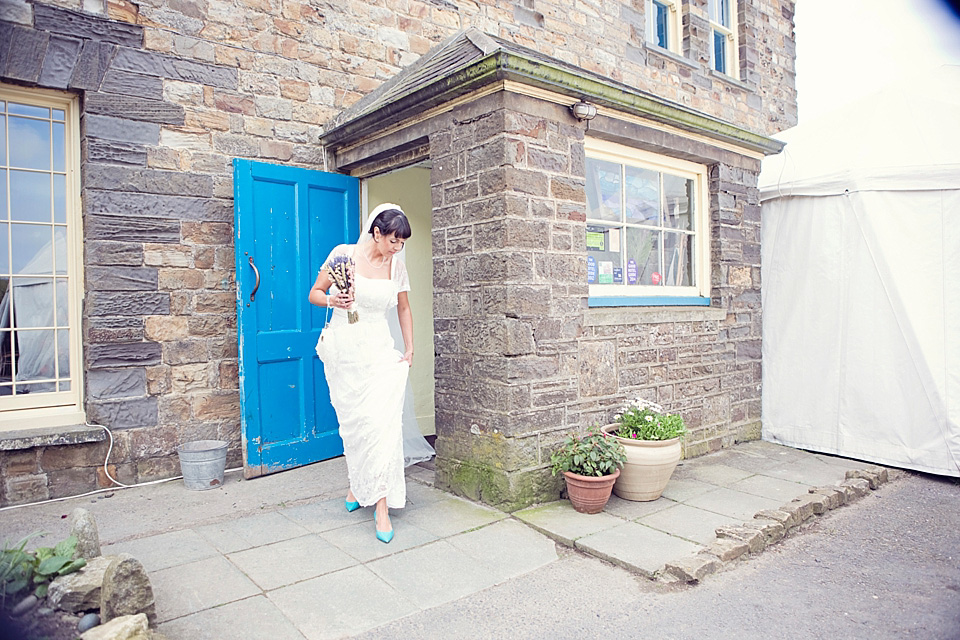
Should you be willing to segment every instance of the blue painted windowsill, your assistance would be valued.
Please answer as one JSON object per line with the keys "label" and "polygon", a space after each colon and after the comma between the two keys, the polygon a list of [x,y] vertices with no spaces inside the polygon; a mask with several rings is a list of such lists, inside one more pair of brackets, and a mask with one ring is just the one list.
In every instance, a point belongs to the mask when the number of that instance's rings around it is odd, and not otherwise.
{"label": "blue painted windowsill", "polygon": [[690,296],[682,297],[655,296],[639,297],[600,296],[588,297],[588,307],[593,308],[597,307],[652,306],[709,306],[711,301],[709,297]]}

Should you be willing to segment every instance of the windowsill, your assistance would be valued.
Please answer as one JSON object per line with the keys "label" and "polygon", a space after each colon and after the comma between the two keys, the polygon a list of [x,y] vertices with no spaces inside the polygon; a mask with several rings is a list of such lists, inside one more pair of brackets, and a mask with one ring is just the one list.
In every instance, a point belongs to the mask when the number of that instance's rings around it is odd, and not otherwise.
{"label": "windowsill", "polygon": [[5,430],[0,431],[0,451],[7,451],[29,449],[34,447],[68,445],[103,441],[107,436],[105,431],[101,428],[83,424],[81,425]]}
{"label": "windowsill", "polygon": [[737,87],[745,91],[754,92],[756,91],[756,87],[746,83],[734,77],[710,68],[708,69],[710,76],[717,79]]}
{"label": "windowsill", "polygon": [[609,307],[696,307],[709,306],[711,301],[709,297],[689,296],[589,296],[587,305],[592,308]]}
{"label": "windowsill", "polygon": [[716,308],[706,306],[702,307],[678,306],[668,307],[658,306],[635,307],[615,307],[593,308],[587,309],[584,313],[584,326],[624,325],[629,324],[654,324],[668,322],[692,322],[718,320],[724,320],[728,312],[724,309]]}
{"label": "windowsill", "polygon": [[654,45],[644,43],[644,47],[647,52],[662,56],[672,61],[685,65],[692,69],[698,69],[699,65],[695,62],[676,52]]}

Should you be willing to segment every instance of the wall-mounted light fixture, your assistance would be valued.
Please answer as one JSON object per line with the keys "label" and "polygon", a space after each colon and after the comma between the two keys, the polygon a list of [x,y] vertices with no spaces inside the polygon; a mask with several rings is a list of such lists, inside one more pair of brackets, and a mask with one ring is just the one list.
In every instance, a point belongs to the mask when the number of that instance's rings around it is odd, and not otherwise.
{"label": "wall-mounted light fixture", "polygon": [[594,105],[581,100],[569,107],[574,117],[581,121],[589,121],[596,117],[597,113],[597,107]]}

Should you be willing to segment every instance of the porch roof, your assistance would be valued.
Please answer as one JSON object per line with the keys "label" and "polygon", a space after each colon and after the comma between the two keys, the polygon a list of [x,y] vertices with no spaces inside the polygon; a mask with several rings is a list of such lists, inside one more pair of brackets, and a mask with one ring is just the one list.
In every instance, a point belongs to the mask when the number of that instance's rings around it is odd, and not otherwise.
{"label": "porch roof", "polygon": [[721,141],[735,144],[745,149],[766,154],[779,153],[783,143],[568,63],[485,33],[472,27],[458,33],[436,47],[336,117],[320,139],[322,143],[336,147],[351,144],[377,131],[494,82],[510,80],[569,96],[572,101],[583,100]]}

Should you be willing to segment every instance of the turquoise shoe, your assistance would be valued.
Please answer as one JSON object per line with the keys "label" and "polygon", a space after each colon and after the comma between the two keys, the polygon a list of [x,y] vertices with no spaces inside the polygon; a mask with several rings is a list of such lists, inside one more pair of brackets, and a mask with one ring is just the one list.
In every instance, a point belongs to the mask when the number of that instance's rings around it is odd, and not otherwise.
{"label": "turquoise shoe", "polygon": [[382,532],[376,529],[376,536],[379,541],[386,543],[390,543],[394,536],[394,530],[392,529],[388,532]]}
{"label": "turquoise shoe", "polygon": [[348,512],[352,512],[360,508],[360,505],[358,501],[353,501],[345,500],[345,507]]}

